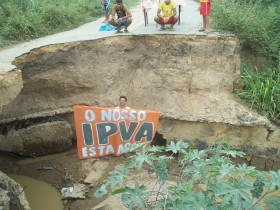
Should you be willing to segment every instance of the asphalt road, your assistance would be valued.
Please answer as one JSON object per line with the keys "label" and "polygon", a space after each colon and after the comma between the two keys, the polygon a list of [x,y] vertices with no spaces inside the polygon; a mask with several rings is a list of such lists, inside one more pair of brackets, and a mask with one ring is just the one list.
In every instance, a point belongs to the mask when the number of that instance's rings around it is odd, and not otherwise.
{"label": "asphalt road", "polygon": [[[151,34],[175,34],[198,35],[202,35],[205,33],[197,31],[202,27],[202,18],[199,12],[199,4],[192,0],[181,0],[183,5],[181,10],[180,17],[180,24],[177,24],[174,26],[175,30],[173,31],[167,30],[159,31],[159,26],[155,23],[153,19],[156,14],[158,4],[154,3],[151,8],[148,12],[148,23],[145,27],[144,17],[142,9],[140,5],[130,10],[132,14],[133,21],[129,29],[130,34],[120,34],[116,35],[114,31],[106,31],[100,32],[98,31],[100,27],[103,23],[104,17],[100,18],[95,21],[85,24],[75,29],[51,35],[13,46],[11,47],[0,50],[0,71],[10,71],[16,67],[11,63],[15,58],[23,54],[28,52],[33,49],[52,44],[64,43],[73,41],[92,40],[110,36],[138,35]],[[178,6],[177,8],[177,14],[178,12]]]}

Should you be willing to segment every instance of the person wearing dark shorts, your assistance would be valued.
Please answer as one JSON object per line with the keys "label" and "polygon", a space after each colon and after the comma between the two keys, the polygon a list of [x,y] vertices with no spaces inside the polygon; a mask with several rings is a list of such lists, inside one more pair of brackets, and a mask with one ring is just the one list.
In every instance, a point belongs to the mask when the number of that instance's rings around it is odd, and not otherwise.
{"label": "person wearing dark shorts", "polygon": [[109,19],[110,15],[110,0],[102,0],[103,10],[105,14],[105,20],[101,23],[107,23]]}
{"label": "person wearing dark shorts", "polygon": [[[122,3],[122,0],[116,0],[116,4],[114,6],[112,10],[112,17],[109,22],[112,25],[118,28],[116,33],[122,33],[122,28],[124,28],[124,32],[129,34],[128,27],[132,22],[132,17],[131,13],[128,9],[126,5]],[[114,16],[118,15],[117,16],[117,17]]]}
{"label": "person wearing dark shorts", "polygon": [[172,0],[165,0],[161,2],[158,9],[157,14],[154,19],[156,23],[160,24],[161,26],[160,30],[165,30],[165,26],[166,24],[170,24],[170,30],[174,30],[174,24],[178,21],[178,17],[176,14],[176,5],[174,1]]}

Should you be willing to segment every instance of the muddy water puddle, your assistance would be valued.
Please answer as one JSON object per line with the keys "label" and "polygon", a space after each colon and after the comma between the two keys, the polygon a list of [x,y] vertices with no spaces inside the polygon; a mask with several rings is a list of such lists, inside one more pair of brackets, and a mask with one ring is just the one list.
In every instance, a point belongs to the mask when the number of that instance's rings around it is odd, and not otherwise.
{"label": "muddy water puddle", "polygon": [[24,188],[24,191],[28,202],[29,202],[31,210],[63,210],[64,207],[60,192],[48,183],[41,181],[35,179],[27,176],[16,174],[8,174],[8,176],[15,180],[18,183]]}

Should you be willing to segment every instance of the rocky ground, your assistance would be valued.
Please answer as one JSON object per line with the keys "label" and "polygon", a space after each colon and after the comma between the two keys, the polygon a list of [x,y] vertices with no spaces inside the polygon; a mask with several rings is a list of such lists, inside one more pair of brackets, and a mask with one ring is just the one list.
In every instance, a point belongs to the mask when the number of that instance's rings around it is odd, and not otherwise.
{"label": "rocky ground", "polygon": [[64,200],[66,209],[70,210],[79,209],[83,210],[92,209],[104,199],[99,199],[93,198],[93,194],[98,186],[105,180],[107,174],[116,166],[122,163],[126,160],[125,156],[116,157],[112,156],[108,156],[100,158],[84,160],[79,160],[78,161],[76,147],[66,152],[37,158],[27,158],[12,154],[4,153],[0,153],[0,162],[1,170],[5,173],[15,173],[25,175],[48,183],[55,187],[59,191],[64,187],[70,187],[76,184],[84,184],[85,181],[92,182],[85,184],[86,188],[85,193],[85,199],[74,199]]}

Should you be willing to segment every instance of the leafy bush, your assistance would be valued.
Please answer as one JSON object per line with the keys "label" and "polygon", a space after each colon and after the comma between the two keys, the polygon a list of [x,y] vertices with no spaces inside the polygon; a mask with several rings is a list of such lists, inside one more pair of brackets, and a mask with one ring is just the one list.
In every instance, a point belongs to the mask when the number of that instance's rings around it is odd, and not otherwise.
{"label": "leafy bush", "polygon": [[41,18],[35,13],[29,13],[25,15],[21,15],[18,11],[18,13],[14,13],[14,15],[11,19],[11,17],[7,18],[7,22],[6,26],[2,28],[0,34],[3,39],[16,40],[24,40],[38,37],[40,35],[44,32],[41,26],[42,22]]}
{"label": "leafy bush", "polygon": [[[8,45],[12,42],[32,39],[57,32],[71,29],[96,18],[104,15],[102,8],[101,1],[99,0],[59,0],[61,1],[49,0],[1,0],[0,3],[0,46]],[[139,1],[133,0],[125,0],[124,2],[130,7],[139,3]],[[111,0],[111,8],[115,1]]]}
{"label": "leafy bush", "polygon": [[222,0],[216,0],[213,5],[213,9],[211,17],[216,28],[225,30],[230,31],[238,35],[241,39],[246,41],[253,49],[271,59],[275,62],[277,60],[278,54],[280,50],[280,16],[279,12],[280,8],[280,4],[279,1],[269,1],[249,0],[245,1],[241,0],[234,1]]}
{"label": "leafy bush", "polygon": [[278,196],[270,196],[266,198],[265,197],[264,201],[266,209],[271,210],[279,210],[280,204],[280,200]]}
{"label": "leafy bush", "polygon": [[[109,188],[114,190],[111,194],[116,194],[121,193],[121,202],[129,209],[167,209],[179,210],[192,209],[196,210],[205,209],[211,210],[226,209],[230,210],[243,209],[260,209],[259,202],[266,196],[274,191],[279,190],[280,184],[280,170],[267,172],[258,171],[254,167],[245,165],[235,165],[231,159],[245,154],[242,152],[231,150],[229,146],[219,144],[212,148],[199,151],[196,149],[190,148],[188,144],[181,141],[167,145],[166,151],[172,151],[172,155],[168,156],[158,154],[163,151],[164,147],[146,147],[145,144],[140,144],[128,151],[139,150],[136,154],[131,156],[127,162],[118,169],[110,173],[106,182],[94,193],[95,197],[101,197],[108,193]],[[153,189],[147,190],[144,179],[141,184],[135,181],[134,186],[126,186],[126,182],[129,178],[129,173],[138,170],[140,171],[144,166],[155,172],[156,178]],[[179,167],[176,167],[174,162],[171,167],[167,167],[168,161],[174,157],[179,151],[181,155],[179,159]],[[170,174],[177,173],[176,177],[171,178]],[[174,181],[173,185],[169,180]]]}
{"label": "leafy bush", "polygon": [[280,100],[280,70],[274,69],[259,70],[250,66],[242,66],[241,77],[244,84],[244,88],[242,90],[236,89],[235,92],[237,95],[251,105],[251,107],[267,115],[273,120],[280,124],[280,106],[279,108]]}

